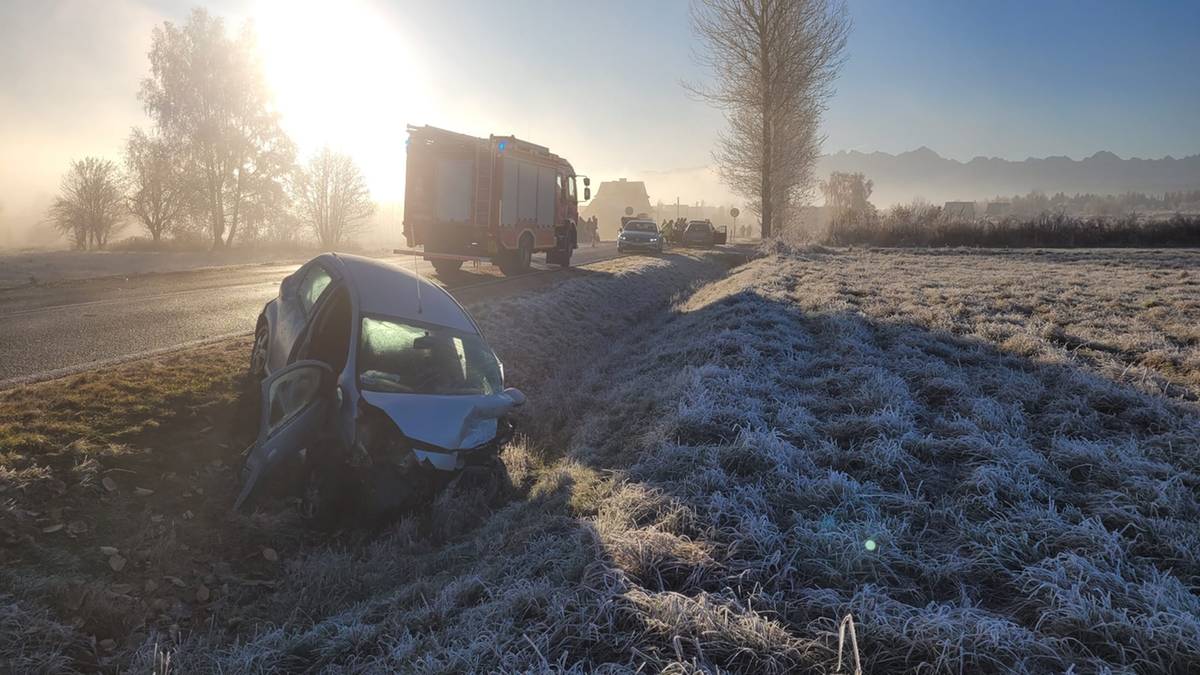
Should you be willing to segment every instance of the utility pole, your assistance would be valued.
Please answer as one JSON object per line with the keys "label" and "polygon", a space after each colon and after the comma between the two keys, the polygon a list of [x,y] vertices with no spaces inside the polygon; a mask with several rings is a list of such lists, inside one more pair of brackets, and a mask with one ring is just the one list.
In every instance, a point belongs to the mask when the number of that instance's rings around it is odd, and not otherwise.
{"label": "utility pole", "polygon": [[680,200],[678,196],[677,195],[676,202],[676,219],[678,220],[679,216]]}

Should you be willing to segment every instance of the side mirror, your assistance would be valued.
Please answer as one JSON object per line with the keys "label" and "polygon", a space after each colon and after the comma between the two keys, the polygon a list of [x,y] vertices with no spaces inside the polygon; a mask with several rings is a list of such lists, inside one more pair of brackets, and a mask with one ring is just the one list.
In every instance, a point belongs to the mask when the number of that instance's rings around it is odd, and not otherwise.
{"label": "side mirror", "polygon": [[526,401],[525,395],[518,389],[513,387],[510,387],[505,389],[503,393],[512,400],[514,407],[520,407],[524,405]]}
{"label": "side mirror", "polygon": [[591,197],[591,192],[590,187],[585,187],[584,192],[584,201],[590,201]]}
{"label": "side mirror", "polygon": [[584,185],[586,186],[590,186],[590,177],[585,176],[583,180]]}

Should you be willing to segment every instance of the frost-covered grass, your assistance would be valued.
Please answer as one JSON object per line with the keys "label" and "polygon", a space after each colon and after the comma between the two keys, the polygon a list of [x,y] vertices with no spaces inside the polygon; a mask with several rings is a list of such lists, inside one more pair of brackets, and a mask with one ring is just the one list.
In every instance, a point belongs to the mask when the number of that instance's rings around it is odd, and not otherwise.
{"label": "frost-covered grass", "polygon": [[[403,523],[365,550],[317,552],[292,562],[278,601],[301,601],[304,611],[223,649],[194,636],[173,653],[185,669],[265,670],[287,668],[429,671],[833,671],[839,620],[853,614],[867,672],[1195,671],[1200,665],[1200,533],[1196,530],[1200,421],[1195,404],[1195,342],[1183,332],[1198,319],[1195,269],[1179,254],[1001,255],[816,252],[757,260],[679,300],[673,312],[624,314],[621,294],[586,296],[580,325],[608,312],[625,317],[623,329],[579,345],[584,367],[550,371],[530,434],[551,444],[510,448],[505,458],[525,495],[449,542],[423,533],[417,522]],[[545,339],[546,357],[591,331],[548,319],[525,327]],[[593,291],[582,286],[543,305],[580,300]]]}
{"label": "frost-covered grass", "polygon": [[[168,659],[176,672],[240,672],[354,664],[411,671],[414,658],[434,669],[469,670],[494,661],[497,650],[511,651],[510,662],[532,648],[519,629],[543,601],[567,602],[566,580],[577,579],[598,549],[575,513],[588,514],[588,487],[604,484],[597,471],[555,461],[563,452],[526,438],[504,450],[511,487],[504,510],[471,491],[449,494],[381,534],[352,531],[333,537],[303,530],[284,504],[246,517],[231,515],[237,455],[247,441],[236,432],[248,343],[238,341],[4,392],[0,402],[0,672],[61,672],[124,669],[161,672]],[[509,299],[469,305],[506,363],[510,380],[529,391],[531,413],[556,410],[560,379],[603,355],[616,337],[666,309],[674,295],[721,274],[726,266],[715,257],[679,255],[660,258],[620,258],[573,271],[568,280]],[[398,621],[414,634],[409,645],[382,654]],[[486,604],[500,580],[522,591]],[[114,569],[105,547],[118,549],[124,562]],[[391,615],[372,602],[387,598],[396,604]],[[516,555],[522,536],[530,550],[527,559]],[[434,615],[423,613],[427,602],[437,603]],[[360,653],[351,648],[363,641],[372,647]],[[484,559],[503,552],[492,567]]]}
{"label": "frost-covered grass", "polygon": [[[713,264],[689,258],[621,259],[592,275],[474,313],[506,363],[510,380],[531,394],[524,438],[504,451],[513,486],[511,500],[499,509],[456,494],[374,536],[289,547],[268,592],[217,591],[202,616],[177,630],[150,630],[127,665],[144,672],[166,653],[177,672],[554,672],[834,671],[839,621],[853,614],[864,669],[869,672],[1194,672],[1200,669],[1199,411],[1196,325],[1200,325],[1200,275],[1194,253],[1141,251],[1052,253],[852,252],[816,248],[758,259],[717,280]],[[63,665],[49,639],[30,646],[46,664]],[[665,304],[693,278],[710,279],[706,284]]]}
{"label": "frost-covered grass", "polygon": [[575,458],[594,466],[620,468],[618,496],[600,503],[597,520],[601,540],[626,586],[615,602],[642,623],[634,654],[652,656],[653,667],[770,671],[832,668],[836,621],[849,612],[855,618],[865,666],[871,672],[1095,671],[1196,672],[1200,667],[1200,501],[1200,416],[1194,402],[1200,391],[1196,328],[1200,323],[1200,278],[1193,253],[972,254],[822,251],[756,260],[695,294],[658,328],[584,381],[598,414],[573,439]]}

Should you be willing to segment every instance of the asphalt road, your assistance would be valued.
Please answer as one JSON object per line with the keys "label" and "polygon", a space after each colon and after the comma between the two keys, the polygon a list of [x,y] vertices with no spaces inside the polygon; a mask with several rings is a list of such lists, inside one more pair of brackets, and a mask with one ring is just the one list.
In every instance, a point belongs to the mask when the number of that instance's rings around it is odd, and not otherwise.
{"label": "asphalt road", "polygon": [[[277,294],[280,280],[299,266],[295,265],[260,265],[121,278],[107,278],[17,289],[0,293],[0,388],[49,378],[130,359],[248,334],[264,304]],[[468,262],[459,278],[445,284],[452,290],[495,286],[494,292],[503,293],[509,285],[493,266],[484,265],[476,269]],[[582,265],[616,256],[615,244],[578,248],[571,264]],[[409,257],[395,257],[394,262],[433,276],[431,264]],[[541,270],[552,269],[535,261],[534,267]]]}

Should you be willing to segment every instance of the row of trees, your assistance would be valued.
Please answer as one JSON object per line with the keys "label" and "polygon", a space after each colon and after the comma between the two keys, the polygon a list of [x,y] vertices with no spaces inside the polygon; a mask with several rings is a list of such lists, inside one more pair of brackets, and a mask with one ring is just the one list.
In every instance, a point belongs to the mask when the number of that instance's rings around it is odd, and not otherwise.
{"label": "row of trees", "polygon": [[1142,219],[1136,216],[1098,213],[1082,214],[1068,212],[1069,207],[1093,204],[1096,200],[1154,206],[1168,204],[1187,205],[1200,191],[1168,193],[1161,198],[1135,193],[1103,198],[1095,195],[1068,197],[1061,192],[1051,197],[1037,191],[1010,199],[1011,211],[1000,217],[974,218],[919,199],[906,204],[895,205],[881,212],[869,200],[874,183],[861,173],[833,172],[821,185],[829,222],[826,230],[809,232],[817,241],[838,245],[911,246],[1047,247],[1200,246],[1200,216],[1177,213],[1173,217]]}
{"label": "row of trees", "polygon": [[720,137],[713,156],[723,180],[738,194],[746,197],[750,209],[760,217],[763,238],[769,237],[798,215],[800,207],[808,201],[814,181],[814,168],[820,153],[819,123],[842,60],[851,23],[843,0],[693,0],[692,23],[701,45],[697,56],[714,76],[711,85],[686,85],[693,94],[724,111],[729,127]]}
{"label": "row of trees", "polygon": [[1036,190],[1023,195],[1015,195],[1009,198],[999,197],[991,201],[1000,201],[1009,203],[1008,213],[1013,215],[1034,216],[1047,212],[1055,213],[1060,212],[1073,215],[1114,217],[1146,212],[1178,212],[1193,213],[1200,212],[1200,190],[1168,191],[1161,195],[1132,192],[1104,195],[1089,193],[1077,193],[1071,196],[1061,192],[1051,195]]}
{"label": "row of trees", "polygon": [[79,248],[102,248],[128,216],[136,220],[156,243],[173,231],[202,232],[215,250],[232,245],[241,232],[272,233],[278,239],[291,239],[297,228],[308,227],[324,247],[335,247],[364,225],[375,209],[363,176],[350,157],[324,147],[304,166],[297,166],[295,145],[282,128],[261,71],[255,35],[248,23],[236,34],[229,34],[222,19],[197,8],[182,27],[167,22],[153,30],[149,76],[142,83],[139,96],[153,125],[148,129],[135,128],[126,142],[123,168],[109,160],[91,157],[72,163],[49,213],[50,221]]}
{"label": "row of trees", "polygon": [[1089,247],[1200,247],[1200,216],[1179,214],[1168,217],[1148,220],[1134,216],[1112,217],[1082,217],[1059,212],[1044,212],[1035,216],[1009,216],[997,219],[962,219],[938,206],[920,202],[895,206],[869,217],[833,221],[824,237],[817,237],[820,242],[837,245],[945,247],[1052,247],[1056,248]]}

